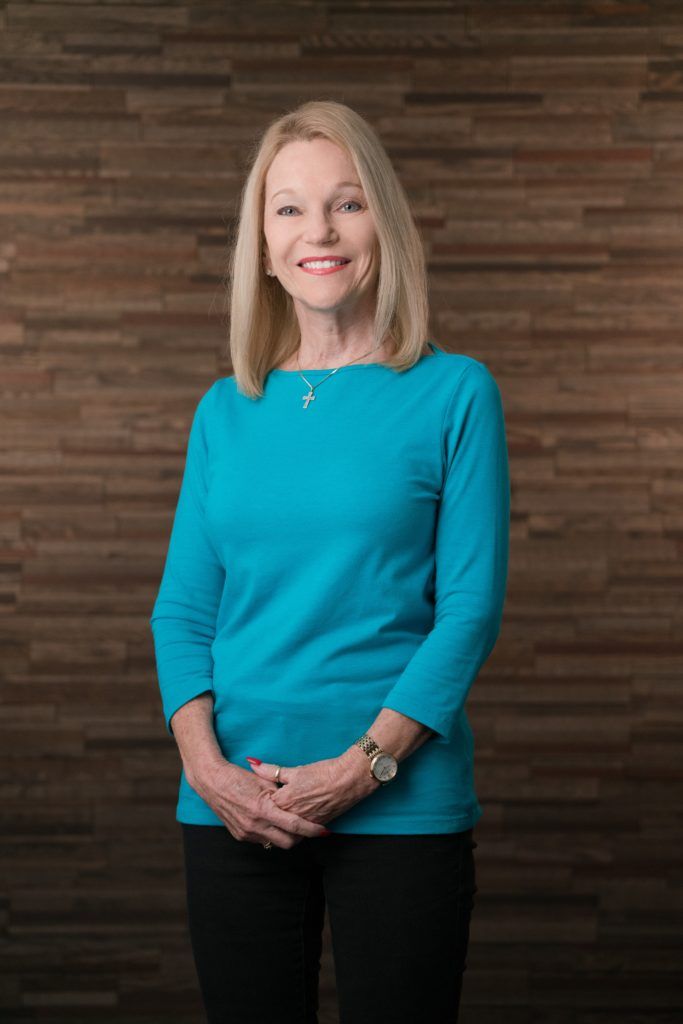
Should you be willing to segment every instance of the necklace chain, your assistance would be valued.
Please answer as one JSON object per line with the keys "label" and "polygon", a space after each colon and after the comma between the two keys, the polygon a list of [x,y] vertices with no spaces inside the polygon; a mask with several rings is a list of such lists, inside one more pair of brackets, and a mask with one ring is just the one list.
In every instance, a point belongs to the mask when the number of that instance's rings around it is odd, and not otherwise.
{"label": "necklace chain", "polygon": [[385,343],[381,342],[370,350],[348,363],[334,369],[314,385],[306,378],[301,368],[298,349],[297,352],[297,364],[299,368],[298,372],[309,388],[308,393],[302,396],[304,403],[303,409],[307,409],[311,401],[315,400],[315,396],[314,391],[325,381],[340,370],[354,363],[375,351]]}

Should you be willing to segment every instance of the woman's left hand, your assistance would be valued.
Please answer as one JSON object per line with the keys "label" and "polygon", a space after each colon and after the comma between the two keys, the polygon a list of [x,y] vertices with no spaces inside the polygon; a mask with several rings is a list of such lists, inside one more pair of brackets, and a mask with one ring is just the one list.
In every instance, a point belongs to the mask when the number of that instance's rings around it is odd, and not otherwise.
{"label": "woman's left hand", "polygon": [[[353,806],[381,785],[370,776],[369,765],[360,761],[358,755],[367,761],[366,755],[360,749],[335,758],[318,761],[295,767],[280,766],[279,781],[283,786],[270,794],[272,799],[280,808],[287,810],[318,824],[325,824]],[[265,762],[258,764],[248,761],[255,774],[264,779],[275,781],[278,765]]]}

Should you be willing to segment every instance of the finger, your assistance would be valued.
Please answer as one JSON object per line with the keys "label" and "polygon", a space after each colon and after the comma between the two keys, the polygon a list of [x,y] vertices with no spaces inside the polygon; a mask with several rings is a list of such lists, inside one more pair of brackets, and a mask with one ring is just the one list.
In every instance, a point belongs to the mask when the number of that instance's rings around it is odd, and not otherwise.
{"label": "finger", "polygon": [[291,848],[293,839],[295,845],[302,840],[302,836],[290,832],[284,829],[279,828],[271,822],[262,829],[262,834],[259,835],[258,842],[262,844],[269,841],[275,846],[285,849]]}
{"label": "finger", "polygon": [[262,778],[282,784],[291,780],[288,777],[289,769],[282,766],[260,761],[258,759],[247,757],[246,759],[253,772]]}
{"label": "finger", "polygon": [[283,830],[304,837],[316,837],[326,833],[325,825],[311,821],[296,814],[278,807],[269,794],[267,816],[270,823]]}
{"label": "finger", "polygon": [[281,812],[286,815],[289,821],[288,830],[304,837],[318,837],[327,833],[326,825],[314,822],[288,811]]}

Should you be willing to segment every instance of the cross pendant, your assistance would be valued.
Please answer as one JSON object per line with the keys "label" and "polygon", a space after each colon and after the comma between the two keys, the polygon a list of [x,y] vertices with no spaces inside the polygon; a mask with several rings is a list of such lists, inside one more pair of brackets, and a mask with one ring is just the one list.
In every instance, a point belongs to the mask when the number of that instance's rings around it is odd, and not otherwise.
{"label": "cross pendant", "polygon": [[304,408],[307,409],[309,404],[312,400],[315,400],[315,396],[311,388],[308,393],[302,397],[305,403]]}

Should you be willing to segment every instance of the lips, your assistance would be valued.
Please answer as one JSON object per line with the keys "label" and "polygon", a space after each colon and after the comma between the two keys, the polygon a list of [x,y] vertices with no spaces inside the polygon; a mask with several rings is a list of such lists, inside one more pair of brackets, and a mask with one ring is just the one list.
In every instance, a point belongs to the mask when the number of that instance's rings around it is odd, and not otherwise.
{"label": "lips", "polygon": [[307,257],[297,262],[299,267],[311,262],[328,261],[341,261],[344,263],[349,263],[350,259],[340,256],[320,256],[316,257]]}

